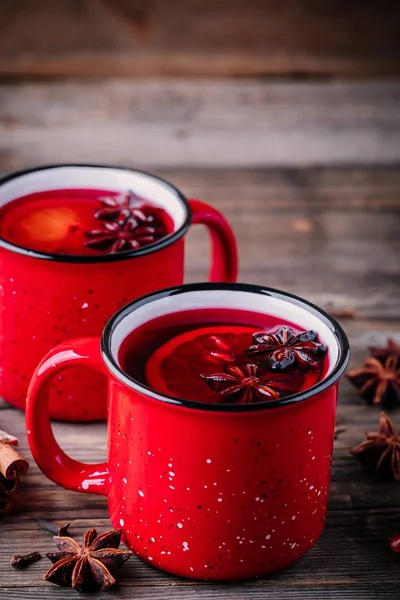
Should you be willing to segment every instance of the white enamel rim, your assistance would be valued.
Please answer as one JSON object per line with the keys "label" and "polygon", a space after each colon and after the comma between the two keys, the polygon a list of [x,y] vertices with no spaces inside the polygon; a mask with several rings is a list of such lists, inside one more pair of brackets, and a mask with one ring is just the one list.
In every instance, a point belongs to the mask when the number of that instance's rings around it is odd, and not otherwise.
{"label": "white enamel rim", "polygon": [[0,208],[12,201],[31,193],[59,189],[91,189],[96,188],[124,192],[131,190],[144,199],[166,210],[174,222],[174,231],[155,243],[135,250],[114,254],[90,256],[76,255],[60,255],[35,251],[12,243],[0,238],[0,245],[12,251],[32,257],[51,260],[58,262],[89,263],[98,262],[111,262],[144,255],[154,252],[171,244],[185,234],[191,221],[191,212],[190,207],[186,199],[178,189],[168,182],[153,175],[142,171],[114,166],[82,164],[55,164],[13,173],[0,180]]}
{"label": "white enamel rim", "polygon": [[[200,283],[174,287],[142,297],[123,308],[110,319],[104,330],[101,342],[101,347],[103,358],[110,372],[120,381],[130,388],[159,401],[205,410],[242,412],[276,407],[302,401],[326,389],[335,383],[346,369],[349,358],[349,345],[347,337],[340,325],[325,312],[302,298],[271,288],[244,284]],[[303,328],[317,331],[320,341],[328,347],[329,365],[328,372],[322,381],[307,390],[279,400],[245,405],[229,404],[215,405],[183,400],[158,393],[127,375],[119,364],[118,355],[121,344],[132,331],[142,324],[164,314],[178,313],[183,310],[194,310],[208,307],[236,308],[269,314],[292,322]]]}

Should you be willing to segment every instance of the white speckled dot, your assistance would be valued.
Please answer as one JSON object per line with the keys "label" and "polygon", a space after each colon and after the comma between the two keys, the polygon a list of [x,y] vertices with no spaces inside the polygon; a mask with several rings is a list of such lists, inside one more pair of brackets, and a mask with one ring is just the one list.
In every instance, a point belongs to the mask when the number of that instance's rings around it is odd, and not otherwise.
{"label": "white speckled dot", "polygon": [[209,464],[213,461],[209,458],[207,460],[206,458],[206,463]]}
{"label": "white speckled dot", "polygon": [[181,529],[182,527],[183,529],[183,524],[181,523],[177,523],[177,528]]}
{"label": "white speckled dot", "polygon": [[124,519],[121,518],[119,522],[121,527],[125,526],[124,525]]}
{"label": "white speckled dot", "polygon": [[142,490],[138,490],[138,492],[139,496],[144,497],[144,492]]}

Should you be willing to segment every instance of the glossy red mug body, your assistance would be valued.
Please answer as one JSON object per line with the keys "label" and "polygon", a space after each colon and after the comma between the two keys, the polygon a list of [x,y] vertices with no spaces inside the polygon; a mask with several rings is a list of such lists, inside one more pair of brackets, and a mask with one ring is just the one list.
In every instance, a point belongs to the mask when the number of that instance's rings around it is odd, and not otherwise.
{"label": "glossy red mug body", "polygon": [[[326,512],[334,434],[338,381],[347,366],[349,351],[347,338],[338,324],[325,313],[302,299],[274,290],[241,284],[195,284],[165,290],[137,300],[111,318],[101,338],[81,339],[64,343],[47,355],[37,369],[30,385],[27,404],[27,436],[33,455],[39,466],[50,479],[70,490],[107,495],[112,527],[123,529],[126,544],[153,566],[184,577],[215,580],[236,580],[262,576],[287,567],[303,555],[317,540],[323,528]],[[329,367],[325,378],[312,388],[280,400],[251,404],[229,405],[201,404],[161,395],[125,374],[118,360],[120,345],[134,329],[160,315],[216,306],[255,311],[288,319],[302,327],[316,330],[321,341],[328,346]],[[48,388],[53,378],[74,364],[96,369],[108,377],[108,462],[87,466],[72,459],[61,450],[52,433],[48,412]]]}
{"label": "glossy red mug body", "polygon": [[[96,256],[68,256],[37,252],[0,240],[0,396],[17,408],[24,408],[29,381],[40,359],[57,344],[72,337],[100,335],[105,324],[115,311],[134,299],[150,292],[170,286],[182,284],[184,276],[184,236],[191,224],[202,223],[208,227],[212,242],[212,262],[210,272],[210,281],[235,281],[237,273],[237,253],[234,235],[226,220],[218,211],[198,200],[186,200],[182,193],[170,184],[152,175],[133,170],[101,166],[79,165],[55,165],[12,174],[0,181],[0,206],[33,192],[62,189],[100,189],[124,192],[128,189],[167,211],[174,222],[173,230],[168,236],[149,246],[125,253]],[[54,380],[51,385],[50,412],[52,418],[63,420],[96,420],[106,418],[106,378],[96,373],[88,373],[76,368]]]}

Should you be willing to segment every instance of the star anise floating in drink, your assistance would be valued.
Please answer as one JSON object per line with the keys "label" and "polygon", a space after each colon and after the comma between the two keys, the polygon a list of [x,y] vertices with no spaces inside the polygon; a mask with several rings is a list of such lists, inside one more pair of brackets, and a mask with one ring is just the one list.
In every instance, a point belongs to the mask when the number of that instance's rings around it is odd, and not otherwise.
{"label": "star anise floating in drink", "polygon": [[203,381],[213,390],[219,393],[223,404],[230,402],[240,404],[273,400],[298,392],[302,387],[305,377],[304,373],[320,367],[320,363],[310,355],[322,358],[327,348],[317,340],[317,333],[313,331],[308,331],[297,333],[289,327],[281,326],[270,331],[264,331],[253,334],[253,345],[235,355],[229,345],[225,341],[214,336],[214,346],[210,346],[209,350],[210,358],[222,364],[222,372],[200,375]]}
{"label": "star anise floating in drink", "polygon": [[378,432],[367,432],[363,442],[350,450],[350,453],[357,458],[368,467],[372,469],[379,475],[384,478],[400,481],[400,431],[396,432],[392,421],[385,412],[381,411],[380,416]]}
{"label": "star anise floating in drink", "polygon": [[110,197],[101,198],[104,206],[95,212],[95,216],[100,222],[98,228],[84,232],[87,238],[86,247],[96,250],[106,251],[110,253],[115,253],[127,250],[134,250],[153,243],[165,236],[167,232],[165,224],[159,214],[159,208],[143,204],[132,192],[128,193],[116,198]]}
{"label": "star anise floating in drink", "polygon": [[128,219],[133,217],[142,220],[146,218],[140,207],[141,201],[131,190],[116,197],[102,197],[98,199],[103,203],[103,207],[99,209],[95,212],[95,218],[105,221],[123,223]]}
{"label": "star anise floating in drink", "polygon": [[221,397],[221,402],[234,402],[236,397],[236,403],[241,404],[246,404],[258,401],[272,400],[280,398],[279,390],[288,389],[287,378],[281,374],[265,373],[255,364],[246,364],[243,368],[227,365],[225,367],[224,372],[207,375],[203,374],[200,376],[212,389],[220,393]]}
{"label": "star anise floating in drink", "polygon": [[132,556],[132,552],[119,549],[122,530],[111,531],[98,535],[95,528],[88,530],[84,535],[82,548],[73,538],[66,536],[57,536],[53,538],[59,550],[58,552],[50,553],[46,555],[54,564],[43,577],[44,581],[49,581],[57,585],[65,587],[71,587],[81,592],[99,589],[105,590],[114,585],[116,581],[113,574],[119,568]]}
{"label": "star anise floating in drink", "polygon": [[349,371],[347,375],[351,383],[358,389],[358,393],[370,404],[388,406],[400,405],[400,357],[395,354],[391,354],[386,357],[381,359],[373,357],[369,357],[365,359],[363,367]]}
{"label": "star anise floating in drink", "polygon": [[253,334],[253,339],[254,343],[247,351],[248,356],[266,359],[272,368],[282,370],[296,363],[298,366],[314,368],[318,366],[318,362],[314,358],[315,355],[323,355],[326,351],[326,347],[322,344],[316,341],[317,333],[312,330],[296,334],[290,327],[283,326],[274,331],[270,332],[266,331],[258,332]]}

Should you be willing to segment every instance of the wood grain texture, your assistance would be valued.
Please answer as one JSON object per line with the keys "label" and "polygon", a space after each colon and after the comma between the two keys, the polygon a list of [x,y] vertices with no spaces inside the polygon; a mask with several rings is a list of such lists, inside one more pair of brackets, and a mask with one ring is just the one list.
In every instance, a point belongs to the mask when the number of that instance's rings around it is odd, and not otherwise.
{"label": "wood grain texture", "polygon": [[400,81],[357,83],[265,83],[257,81],[213,81],[142,80],[134,81],[109,80],[83,83],[28,83],[0,86],[0,170],[12,170],[40,163],[59,162],[97,162],[121,164],[147,169],[176,167],[237,168],[264,166],[302,167],[320,165],[364,164],[368,165],[387,164],[400,161]]}
{"label": "wood grain texture", "polygon": [[[196,197],[210,202],[228,217],[237,235],[240,255],[240,280],[277,287],[308,297],[314,302],[327,308],[341,309],[349,306],[354,308],[358,318],[399,319],[400,315],[400,175],[397,167],[367,169],[358,168],[316,169],[300,170],[296,169],[232,171],[162,170],[158,174],[172,181],[189,197]],[[204,252],[204,232],[195,227],[190,231],[187,247],[188,276],[191,281],[205,278],[208,258]]]}
{"label": "wood grain texture", "polygon": [[67,77],[169,75],[192,76],[288,76],[356,76],[391,75],[400,73],[400,6],[396,0],[221,0],[92,0],[3,0],[0,18],[0,75],[7,77]]}
{"label": "wood grain texture", "polygon": [[[327,309],[340,310],[349,307],[354,309],[358,319],[396,320],[400,319],[400,171],[397,166],[369,168],[263,169],[236,170],[158,169],[156,173],[179,187],[186,196],[207,201],[226,215],[232,225],[238,241],[240,257],[240,280],[280,288],[304,296]],[[190,229],[186,247],[187,281],[203,280],[206,276],[209,262],[207,237],[202,226]]]}

